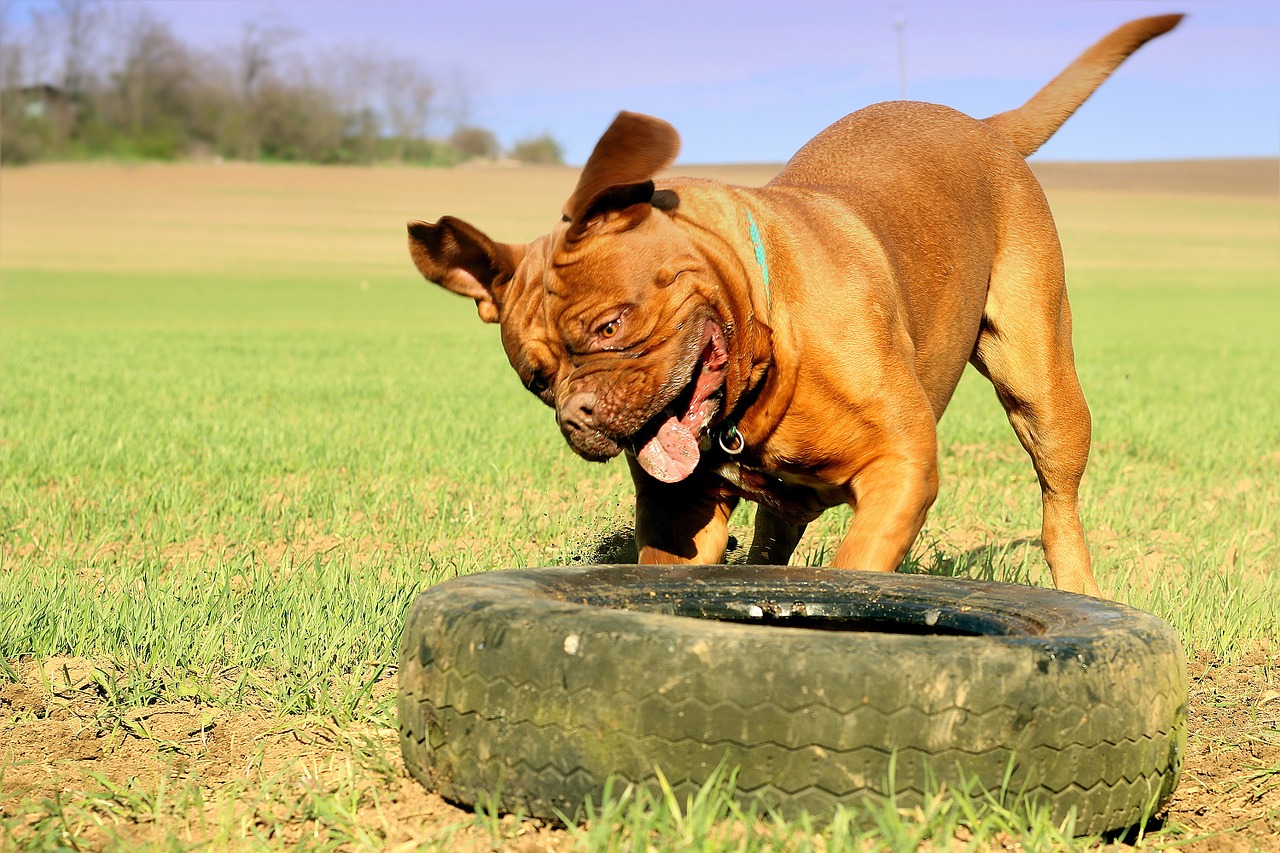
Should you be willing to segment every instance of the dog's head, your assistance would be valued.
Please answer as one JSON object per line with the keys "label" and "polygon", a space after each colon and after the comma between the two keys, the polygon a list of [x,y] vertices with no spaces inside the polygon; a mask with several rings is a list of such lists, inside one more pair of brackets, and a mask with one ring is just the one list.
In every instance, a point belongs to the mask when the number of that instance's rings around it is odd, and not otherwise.
{"label": "dog's head", "polygon": [[708,193],[694,182],[656,190],[653,178],[674,160],[680,139],[671,125],[650,117],[622,112],[601,138],[564,210],[563,221],[551,235],[550,266],[544,279],[549,321],[553,323],[568,363],[555,395],[558,422],[572,449],[587,459],[603,461],[629,449],[646,472],[662,482],[681,482],[698,464],[709,427],[734,404],[750,369],[750,351],[734,345],[742,315],[730,291],[746,277],[741,257],[723,237],[691,215],[682,195],[686,186],[695,209]]}
{"label": "dog's head", "polygon": [[675,129],[657,118],[621,112],[597,144],[563,212],[562,221],[547,235],[527,245],[498,243],[463,221],[447,216],[434,224],[415,222],[409,225],[410,252],[423,276],[475,301],[481,320],[500,323],[506,355],[528,389],[556,409],[558,423],[570,446],[584,458],[601,462],[628,450],[651,476],[668,483],[688,478],[698,463],[708,429],[764,371],[757,342],[740,343],[740,327],[749,324],[750,298],[740,298],[747,272],[733,242],[701,222],[726,215],[717,192],[693,182],[658,190],[653,178],[674,161],[680,142]]}
{"label": "dog's head", "polygon": [[550,406],[554,406],[554,394],[559,374],[567,363],[558,337],[553,331],[546,317],[543,276],[548,265],[549,237],[545,236],[525,245],[498,243],[464,221],[446,216],[433,224],[419,221],[408,224],[410,255],[423,276],[449,290],[475,300],[481,320],[499,324],[505,352],[525,387]]}

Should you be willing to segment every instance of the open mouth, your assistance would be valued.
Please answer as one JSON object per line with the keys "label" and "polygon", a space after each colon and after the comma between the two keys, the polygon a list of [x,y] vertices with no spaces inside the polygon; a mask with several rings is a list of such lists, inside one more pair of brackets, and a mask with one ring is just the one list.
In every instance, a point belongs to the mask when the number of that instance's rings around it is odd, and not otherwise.
{"label": "open mouth", "polygon": [[633,441],[637,461],[646,472],[661,482],[676,483],[688,477],[697,466],[700,456],[699,441],[703,432],[717,412],[728,361],[723,331],[714,321],[707,320],[704,328],[702,348],[687,386],[664,410],[637,433]]}

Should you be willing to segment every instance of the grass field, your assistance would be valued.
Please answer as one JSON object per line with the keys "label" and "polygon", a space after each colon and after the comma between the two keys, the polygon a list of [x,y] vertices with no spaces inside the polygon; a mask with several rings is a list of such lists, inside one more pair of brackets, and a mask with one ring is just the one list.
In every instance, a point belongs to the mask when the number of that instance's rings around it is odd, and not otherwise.
{"label": "grass field", "polygon": [[[826,832],[733,814],[720,787],[692,806],[617,799],[580,830],[454,809],[404,776],[394,735],[395,653],[404,610],[421,589],[461,573],[589,559],[595,540],[630,523],[630,489],[622,464],[588,465],[567,450],[549,411],[519,386],[492,327],[478,323],[472,305],[420,280],[407,259],[403,220],[458,214],[503,240],[529,240],[550,225],[577,177],[572,170],[424,170],[191,165],[55,165],[0,172],[0,849],[268,849],[889,850],[1074,846],[1042,818],[948,795],[917,816],[877,804]],[[1068,260],[1080,375],[1095,418],[1094,448],[1082,498],[1099,580],[1106,594],[1165,618],[1180,631],[1192,662],[1192,731],[1184,781],[1166,817],[1142,843],[1205,850],[1273,849],[1280,841],[1280,349],[1280,210],[1273,162],[1248,164],[1252,181],[1185,180],[1197,164],[1179,164],[1134,189],[1074,178],[1069,169],[1045,176]],[[967,376],[940,427],[943,487],[908,569],[1048,584],[1038,544],[1039,498],[1034,475],[987,384]],[[809,530],[795,562],[823,563],[849,519],[836,509]],[[702,170],[756,184],[770,173],[763,168]],[[743,512],[733,531],[745,543],[750,520]]]}

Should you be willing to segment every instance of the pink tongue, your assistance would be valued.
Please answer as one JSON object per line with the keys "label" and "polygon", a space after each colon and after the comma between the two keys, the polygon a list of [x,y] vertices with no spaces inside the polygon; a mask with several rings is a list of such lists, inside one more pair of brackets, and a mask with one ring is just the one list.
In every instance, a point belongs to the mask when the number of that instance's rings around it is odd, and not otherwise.
{"label": "pink tongue", "polygon": [[651,438],[637,451],[636,458],[646,472],[661,482],[674,483],[682,481],[692,473],[699,460],[698,440],[690,428],[673,415],[660,426],[655,435]]}

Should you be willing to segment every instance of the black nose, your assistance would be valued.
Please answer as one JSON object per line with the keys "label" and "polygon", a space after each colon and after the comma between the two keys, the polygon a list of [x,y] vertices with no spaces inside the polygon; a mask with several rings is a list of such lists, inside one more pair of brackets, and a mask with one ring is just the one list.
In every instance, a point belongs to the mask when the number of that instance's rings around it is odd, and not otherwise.
{"label": "black nose", "polygon": [[594,416],[594,410],[596,403],[596,396],[590,392],[578,392],[569,396],[558,411],[558,418],[562,432],[569,438],[596,430],[596,422]]}

